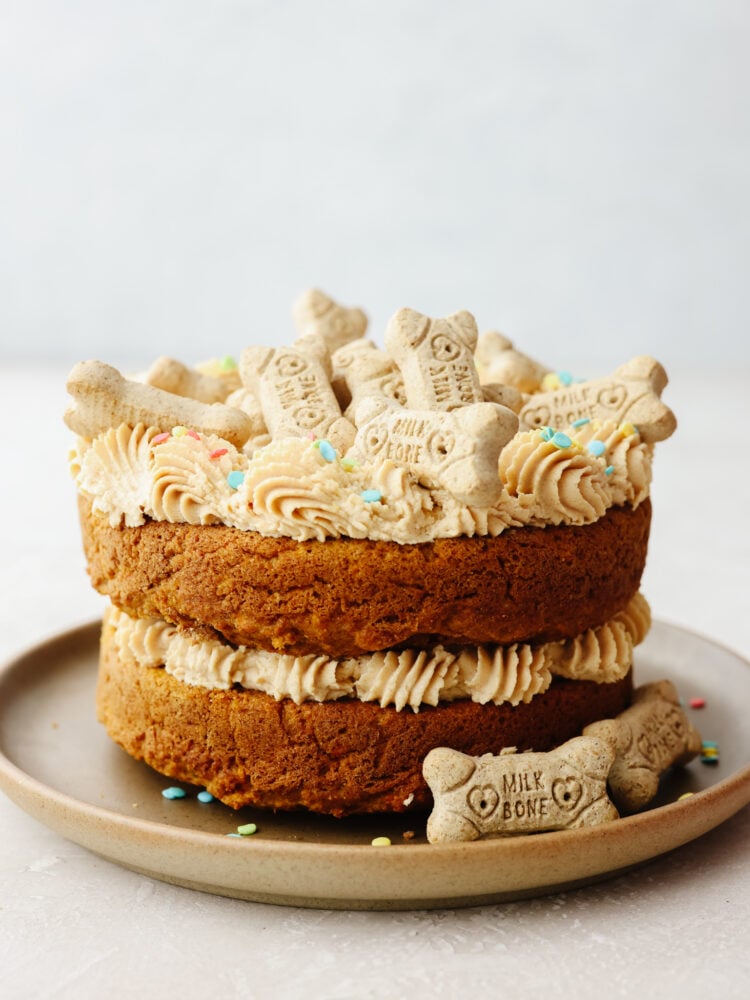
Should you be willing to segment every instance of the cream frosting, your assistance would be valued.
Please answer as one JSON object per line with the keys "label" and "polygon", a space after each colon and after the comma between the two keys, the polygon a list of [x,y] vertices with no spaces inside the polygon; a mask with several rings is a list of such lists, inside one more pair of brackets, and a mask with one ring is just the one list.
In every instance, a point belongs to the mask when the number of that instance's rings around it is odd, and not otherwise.
{"label": "cream frosting", "polygon": [[[339,457],[327,443],[301,438],[280,438],[248,455],[215,435],[202,435],[179,428],[172,434],[141,425],[114,427],[90,441],[79,437],[71,457],[71,470],[79,490],[92,499],[94,510],[105,515],[112,525],[138,526],[150,518],[174,523],[221,524],[274,537],[285,536],[299,541],[343,537],[415,543],[451,536],[498,535],[507,527],[592,523],[612,506],[626,502],[636,506],[649,494],[652,447],[643,443],[634,429],[609,423],[568,428],[568,447],[553,443],[539,430],[518,432],[499,455],[499,474],[503,491],[493,507],[466,507],[445,490],[422,485],[408,468],[388,460],[369,464],[353,451]],[[594,437],[603,444],[601,456],[588,449]]]}
{"label": "cream frosting", "polygon": [[451,651],[439,645],[427,650],[390,650],[338,660],[321,655],[293,656],[229,645],[218,639],[206,639],[157,619],[135,619],[111,606],[105,613],[105,627],[113,630],[115,643],[122,654],[145,668],[161,668],[185,683],[213,689],[229,689],[235,685],[269,694],[277,700],[288,698],[296,703],[353,698],[401,710],[463,699],[483,703],[518,705],[547,690],[554,675],[609,684],[623,678],[632,665],[633,647],[643,640],[650,625],[650,610],[644,597],[638,593],[624,611],[605,624],[571,640],[535,645],[483,646]]}

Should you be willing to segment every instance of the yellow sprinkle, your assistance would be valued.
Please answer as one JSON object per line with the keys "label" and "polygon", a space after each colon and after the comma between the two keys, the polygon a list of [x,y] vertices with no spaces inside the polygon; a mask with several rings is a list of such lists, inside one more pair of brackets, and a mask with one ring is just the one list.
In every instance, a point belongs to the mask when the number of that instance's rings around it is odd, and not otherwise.
{"label": "yellow sprinkle", "polygon": [[340,460],[340,464],[343,469],[348,472],[352,472],[358,467],[358,463],[352,459],[348,458],[344,458]]}
{"label": "yellow sprinkle", "polygon": [[172,435],[175,437],[181,437],[187,435],[187,428],[181,425],[178,425],[172,428]]}
{"label": "yellow sprinkle", "polygon": [[637,433],[636,429],[631,422],[626,422],[621,425],[620,430],[622,434],[626,437],[631,436]]}
{"label": "yellow sprinkle", "polygon": [[693,796],[694,792],[687,792],[685,793],[684,793],[678,797],[678,801],[686,799]]}
{"label": "yellow sprinkle", "polygon": [[380,847],[384,847],[391,846],[391,841],[388,837],[384,836],[374,838],[371,842],[372,846]]}
{"label": "yellow sprinkle", "polygon": [[556,372],[549,372],[543,377],[541,385],[543,390],[548,391],[559,389],[561,385],[559,377]]}

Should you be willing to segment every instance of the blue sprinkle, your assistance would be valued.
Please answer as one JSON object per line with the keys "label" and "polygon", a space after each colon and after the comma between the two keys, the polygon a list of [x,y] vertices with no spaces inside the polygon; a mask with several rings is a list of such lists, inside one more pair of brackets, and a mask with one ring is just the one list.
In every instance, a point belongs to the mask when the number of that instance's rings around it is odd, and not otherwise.
{"label": "blue sprinkle", "polygon": [[608,476],[612,475],[613,472],[615,467],[613,465],[609,465],[604,470],[606,475]]}
{"label": "blue sprinkle", "polygon": [[239,833],[233,832],[225,834],[226,837],[237,838],[242,839],[242,837]]}
{"label": "blue sprinkle", "polygon": [[580,418],[572,423],[572,428],[579,428],[586,425],[590,422],[590,418]]}
{"label": "blue sprinkle", "polygon": [[228,485],[233,489],[239,489],[245,478],[245,474],[240,471],[236,470],[231,472],[230,472],[227,478]]}
{"label": "blue sprinkle", "polygon": [[714,741],[708,740],[702,740],[702,748],[711,748],[718,749],[718,743]]}
{"label": "blue sprinkle", "polygon": [[197,796],[198,800],[204,803],[208,803],[214,801],[214,796],[209,792],[205,790],[201,790]]}
{"label": "blue sprinkle", "polygon": [[379,502],[382,498],[382,495],[380,491],[376,489],[368,489],[361,491],[360,496],[367,503]]}
{"label": "blue sprinkle", "polygon": [[335,449],[329,441],[324,439],[319,441],[317,445],[321,455],[326,461],[333,462],[336,460],[337,454]]}
{"label": "blue sprinkle", "polygon": [[710,765],[714,766],[719,764],[719,760],[718,756],[701,756],[700,760],[704,764]]}
{"label": "blue sprinkle", "polygon": [[544,427],[540,429],[540,434],[543,440],[548,441],[552,439],[554,433],[551,427]]}
{"label": "blue sprinkle", "polygon": [[162,789],[162,796],[171,800],[185,798],[186,794],[183,789],[175,786]]}
{"label": "blue sprinkle", "polygon": [[565,386],[570,386],[574,380],[572,374],[567,371],[558,371],[557,375],[561,384]]}
{"label": "blue sprinkle", "polygon": [[587,450],[593,455],[598,457],[605,453],[606,447],[603,441],[597,440],[591,440],[587,446]]}
{"label": "blue sprinkle", "polygon": [[552,444],[558,448],[562,449],[571,447],[572,442],[570,437],[562,432],[558,431],[550,439]]}

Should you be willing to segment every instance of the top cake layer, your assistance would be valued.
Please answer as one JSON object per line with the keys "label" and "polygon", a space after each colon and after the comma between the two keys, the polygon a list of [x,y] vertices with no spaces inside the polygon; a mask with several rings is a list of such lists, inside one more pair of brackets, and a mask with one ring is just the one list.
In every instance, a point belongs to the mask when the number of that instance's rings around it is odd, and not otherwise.
{"label": "top cake layer", "polygon": [[218,524],[299,541],[343,537],[412,543],[457,536],[497,536],[507,527],[594,523],[615,505],[638,506],[649,493],[653,443],[672,433],[675,418],[659,398],[667,377],[654,359],[638,357],[604,378],[581,383],[565,373],[550,373],[495,332],[478,337],[474,318],[465,311],[437,321],[410,310],[399,310],[387,326],[384,352],[364,337],[366,321],[361,310],[345,309],[318,292],[309,292],[294,308],[299,337],[288,349],[247,348],[240,363],[190,369],[171,359],[159,359],[140,380],[129,380],[100,362],[83,362],[72,371],[67,387],[75,400],[65,419],[78,436],[71,463],[79,490],[112,525],[138,526],[148,520],[195,524]]}

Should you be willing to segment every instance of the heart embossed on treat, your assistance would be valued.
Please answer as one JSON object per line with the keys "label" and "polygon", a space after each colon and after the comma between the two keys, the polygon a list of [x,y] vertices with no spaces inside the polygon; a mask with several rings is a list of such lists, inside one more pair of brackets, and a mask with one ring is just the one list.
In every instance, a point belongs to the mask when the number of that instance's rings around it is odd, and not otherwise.
{"label": "heart embossed on treat", "polygon": [[528,427],[533,428],[548,426],[551,421],[551,412],[548,406],[543,405],[541,406],[525,408],[522,412],[522,417],[523,421]]}
{"label": "heart embossed on treat", "polygon": [[597,400],[598,405],[605,409],[614,411],[618,411],[625,401],[627,394],[627,390],[625,386],[619,383],[614,383],[601,389],[598,395]]}
{"label": "heart embossed on treat", "polygon": [[470,809],[478,816],[483,819],[491,816],[497,807],[499,801],[499,797],[495,788],[490,785],[483,786],[475,786],[468,792],[467,801]]}
{"label": "heart embossed on treat", "polygon": [[574,809],[580,800],[583,792],[583,788],[580,781],[574,777],[570,776],[566,778],[559,778],[554,781],[552,785],[552,797],[560,809],[565,810],[570,810]]}

